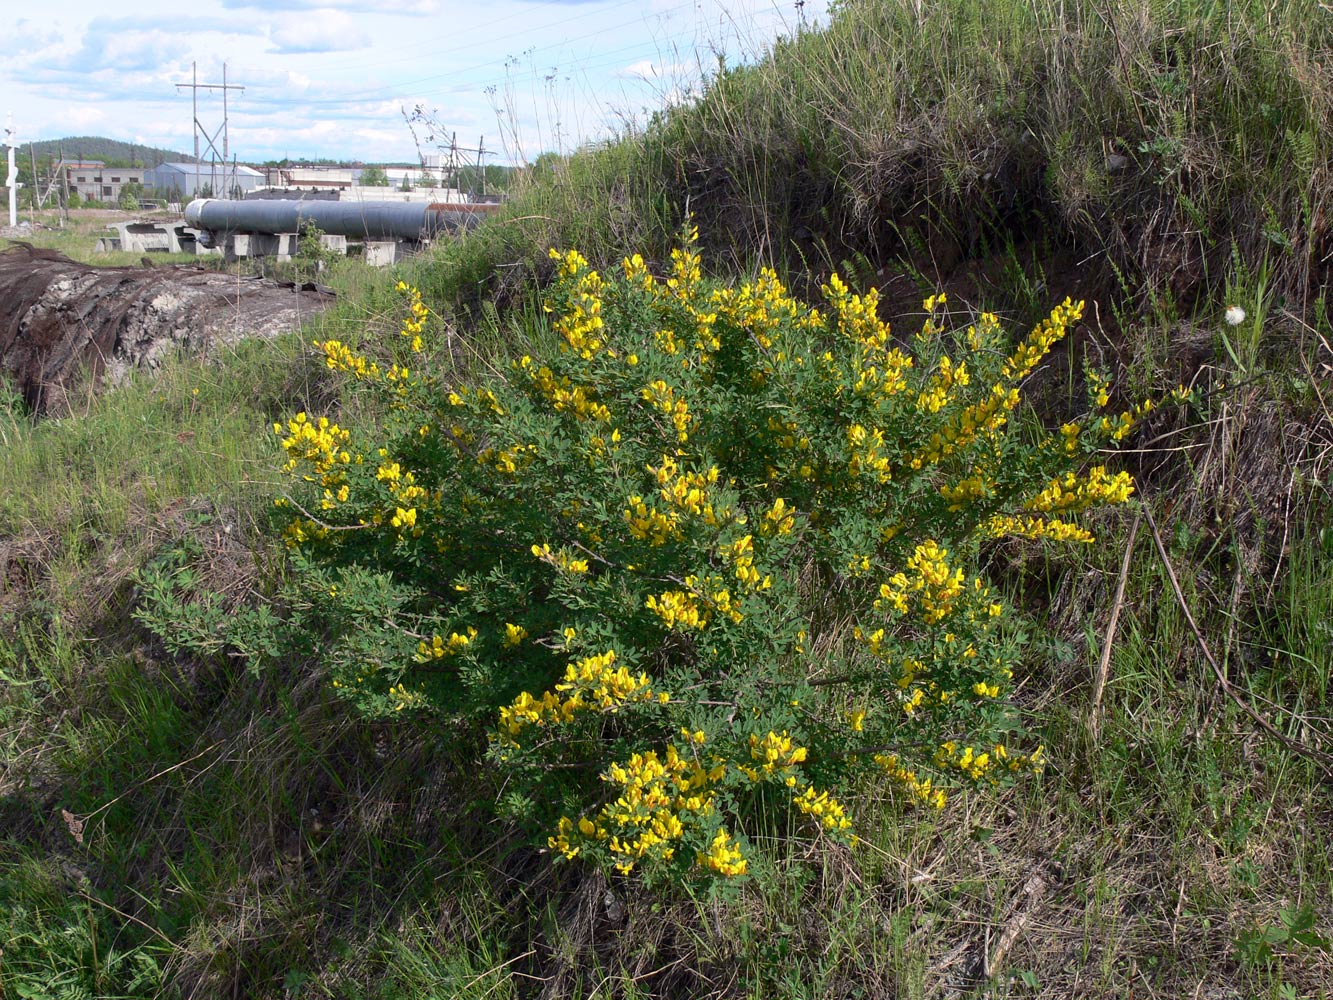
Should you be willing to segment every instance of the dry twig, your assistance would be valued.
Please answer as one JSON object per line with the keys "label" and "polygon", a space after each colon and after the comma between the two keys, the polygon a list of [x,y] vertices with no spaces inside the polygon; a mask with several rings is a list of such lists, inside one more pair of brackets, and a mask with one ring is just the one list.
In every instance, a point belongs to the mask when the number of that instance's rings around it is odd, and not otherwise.
{"label": "dry twig", "polygon": [[1048,887],[1046,880],[1041,874],[1034,873],[1023,886],[1021,897],[1015,904],[1014,911],[1001,934],[993,953],[983,956],[983,975],[988,979],[994,975],[1046,894]]}
{"label": "dry twig", "polygon": [[1299,755],[1318,763],[1333,777],[1333,755],[1298,742],[1280,731],[1245,700],[1226,676],[1211,653],[1206,641],[1193,616],[1179,583],[1152,513],[1150,504],[1145,502],[1142,509],[1153,536],[1156,547],[1174,594],[1205,658],[1212,669],[1220,687],[1255,723],[1284,746]]}
{"label": "dry twig", "polygon": [[1088,723],[1090,733],[1094,738],[1098,735],[1100,706],[1108,676],[1111,653],[1118,623],[1118,619],[1124,603],[1124,595],[1134,546],[1143,514],[1138,514],[1131,526],[1120,572],[1096,677]]}

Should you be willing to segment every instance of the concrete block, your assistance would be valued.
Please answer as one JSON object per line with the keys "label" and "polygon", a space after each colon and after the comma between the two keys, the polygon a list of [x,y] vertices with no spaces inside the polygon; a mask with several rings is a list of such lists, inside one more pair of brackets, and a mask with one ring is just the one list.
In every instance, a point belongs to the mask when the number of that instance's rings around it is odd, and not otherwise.
{"label": "concrete block", "polygon": [[224,246],[224,256],[229,262],[239,259],[244,259],[256,255],[252,249],[253,238],[251,234],[237,233],[227,235]]}
{"label": "concrete block", "polygon": [[389,266],[397,261],[399,245],[398,241],[365,241],[363,255],[366,264],[372,266]]}

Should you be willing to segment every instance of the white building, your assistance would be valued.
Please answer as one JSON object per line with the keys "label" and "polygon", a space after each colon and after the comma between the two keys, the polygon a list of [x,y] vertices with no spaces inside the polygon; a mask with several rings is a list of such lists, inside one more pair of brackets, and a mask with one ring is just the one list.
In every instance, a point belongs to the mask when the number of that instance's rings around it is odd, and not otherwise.
{"label": "white building", "polygon": [[318,165],[300,165],[285,167],[269,167],[264,170],[267,186],[300,190],[344,190],[350,188],[355,184],[359,171],[353,169]]}
{"label": "white building", "polygon": [[170,162],[146,171],[144,185],[164,196],[170,196],[174,200],[189,199],[209,194],[221,198],[238,198],[264,184],[264,174],[247,166],[216,163],[174,163]]}
{"label": "white building", "polygon": [[113,203],[118,200],[123,186],[127,184],[144,184],[145,170],[141,167],[124,167],[118,168],[106,167],[102,161],[64,161],[58,167],[66,173],[65,180],[71,193],[76,192],[81,198]]}

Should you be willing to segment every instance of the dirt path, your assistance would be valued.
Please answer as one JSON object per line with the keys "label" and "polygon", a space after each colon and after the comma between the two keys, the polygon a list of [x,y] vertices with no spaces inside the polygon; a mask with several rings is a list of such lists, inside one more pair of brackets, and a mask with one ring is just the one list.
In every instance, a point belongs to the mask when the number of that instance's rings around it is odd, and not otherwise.
{"label": "dirt path", "polygon": [[334,301],[333,293],[259,278],[244,278],[187,265],[99,268],[73,261],[54,251],[18,244],[0,252],[0,371],[10,378],[35,412],[61,407],[71,382],[86,368],[102,379],[114,382],[133,368],[153,367],[176,348],[198,351],[247,337],[266,337],[292,330]]}

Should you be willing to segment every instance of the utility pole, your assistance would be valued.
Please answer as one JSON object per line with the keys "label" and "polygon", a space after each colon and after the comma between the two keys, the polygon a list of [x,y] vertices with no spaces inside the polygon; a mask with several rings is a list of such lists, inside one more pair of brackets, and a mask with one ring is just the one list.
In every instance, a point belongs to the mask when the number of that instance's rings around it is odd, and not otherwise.
{"label": "utility pole", "polygon": [[45,201],[55,193],[56,206],[61,215],[61,223],[63,227],[63,207],[61,203],[60,186],[64,169],[63,156],[59,163],[52,168],[48,168],[48,175],[45,189],[40,196],[40,205],[44,207]]}
{"label": "utility pole", "polygon": [[[192,60],[192,110],[194,153],[194,162],[197,168],[199,164],[199,148],[197,100],[197,63]],[[196,172],[196,183],[197,181],[197,170]]]}
{"label": "utility pole", "polygon": [[[451,169],[451,186],[462,195],[461,186],[461,168],[465,164],[460,154],[477,154],[477,168],[480,175],[481,192],[484,197],[486,190],[486,185],[484,157],[497,155],[484,149],[484,136],[480,138],[478,147],[462,147],[458,145],[456,133],[452,133],[449,150]],[[471,197],[475,191],[478,179],[475,177],[470,181],[467,196]]]}
{"label": "utility pole", "polygon": [[231,199],[231,185],[227,184],[226,173],[229,151],[229,131],[227,127],[228,118],[227,71],[227,65],[224,60],[223,67],[223,79],[222,92],[224,117],[222,160],[223,174],[223,187],[228,190],[224,198]]}
{"label": "utility pole", "polygon": [[60,162],[61,166],[60,171],[62,190],[61,206],[63,210],[61,217],[61,224],[62,230],[69,219],[69,199],[68,176],[68,166],[65,161],[62,142],[59,147]]}
{"label": "utility pole", "polygon": [[[200,148],[199,139],[201,130],[211,154],[211,186],[216,187],[217,164],[220,158],[224,175],[226,171],[229,151],[229,117],[228,90],[244,91],[245,86],[227,84],[227,69],[225,61],[223,67],[223,83],[219,85],[197,83],[197,64],[192,62],[192,80],[191,84],[177,83],[177,89],[188,87],[192,90],[195,172],[193,195],[197,195],[200,160]],[[198,115],[197,94],[200,89],[207,90],[221,90],[223,98],[223,120],[221,126],[210,135],[207,129],[202,126]],[[219,132],[223,136],[223,147],[220,153],[215,142]],[[212,193],[217,197],[217,190]]]}
{"label": "utility pole", "polygon": [[[30,204],[30,219],[35,227],[36,222],[35,217],[35,212],[38,206],[37,203],[38,195],[41,190],[41,186],[37,174],[35,159],[35,143],[30,142],[29,145],[32,182],[33,189]],[[45,199],[41,198],[43,205]]]}
{"label": "utility pole", "polygon": [[478,171],[480,175],[481,189],[481,195],[483,199],[486,197],[486,179],[484,159],[485,154],[484,147],[484,135],[479,139],[478,156]]}
{"label": "utility pole", "polygon": [[7,171],[6,184],[8,188],[9,212],[9,227],[17,226],[17,190],[18,186],[15,159],[14,131],[12,113],[8,116],[5,136],[8,149],[7,156]]}

